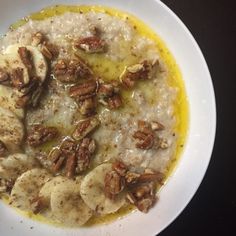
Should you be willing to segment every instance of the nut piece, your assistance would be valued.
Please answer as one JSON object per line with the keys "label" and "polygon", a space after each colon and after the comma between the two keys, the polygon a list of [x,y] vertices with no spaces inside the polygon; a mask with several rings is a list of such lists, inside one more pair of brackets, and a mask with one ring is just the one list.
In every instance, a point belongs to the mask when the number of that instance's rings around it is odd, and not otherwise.
{"label": "nut piece", "polygon": [[33,65],[33,61],[31,53],[26,47],[19,47],[18,51],[19,57],[20,55],[21,60],[23,63],[27,68],[30,73],[32,73],[33,67],[34,67]]}
{"label": "nut piece", "polygon": [[41,48],[41,52],[44,56],[46,58],[49,60],[53,60],[54,58],[58,56],[59,52],[57,46],[53,45],[54,44],[49,43],[46,41],[45,40],[42,44]]}
{"label": "nut piece", "polygon": [[133,204],[142,212],[147,213],[149,209],[153,206],[157,199],[155,195],[155,184],[152,182],[147,184],[138,186],[132,189],[128,192],[127,200],[132,204]]}
{"label": "nut piece", "polygon": [[169,147],[167,139],[161,138],[160,138],[158,143],[158,147],[162,149],[167,149]]}
{"label": "nut piece", "polygon": [[141,131],[136,131],[133,135],[134,138],[139,140],[141,142],[136,143],[136,147],[138,148],[147,150],[152,148],[154,143],[154,138],[153,133],[148,133]]}
{"label": "nut piece", "polygon": [[106,45],[105,41],[100,38],[97,36],[92,36],[88,37],[82,38],[75,42],[75,47],[79,49],[83,50],[87,53],[100,53],[105,52],[105,49]]}
{"label": "nut piece", "polygon": [[152,62],[145,60],[143,62],[130,66],[126,67],[122,74],[120,75],[120,79],[125,88],[129,89],[134,87],[136,81],[141,80],[143,80],[152,79],[156,73],[159,64],[158,60],[156,60]]}
{"label": "nut piece", "polygon": [[62,60],[58,60],[54,67],[54,74],[56,78],[60,81],[64,83],[73,83],[77,81],[79,79],[88,79],[92,77],[93,73],[91,69],[81,60],[75,59],[70,60],[70,61],[60,59]]}
{"label": "nut piece", "polygon": [[84,83],[76,85],[71,87],[69,91],[69,95],[73,98],[74,98],[78,101],[83,101],[96,95],[98,88],[98,82],[94,80],[89,80]]}
{"label": "nut piece", "polygon": [[80,140],[82,139],[94,130],[100,123],[100,122],[96,117],[92,117],[81,121],[77,124],[76,128],[73,133],[72,136],[75,140]]}
{"label": "nut piece", "polygon": [[50,141],[57,137],[58,133],[58,132],[57,128],[53,127],[48,127],[41,125],[34,125],[31,130],[31,131],[28,135],[27,140],[28,144],[33,147],[36,147],[43,144],[44,143],[48,141]]}
{"label": "nut piece", "polygon": [[151,124],[150,122],[152,130],[157,131],[163,130],[165,128],[164,125],[163,126],[160,122],[156,121],[152,121]]}
{"label": "nut piece", "polygon": [[105,195],[106,197],[112,200],[116,197],[114,196],[118,194],[124,189],[124,182],[121,176],[115,171],[109,171],[105,176],[105,181],[104,179],[105,185],[105,189],[104,187]]}
{"label": "nut piece", "polygon": [[119,94],[115,94],[115,95],[109,98],[108,99],[108,107],[111,109],[116,109],[122,106],[122,102],[121,97]]}
{"label": "nut piece", "polygon": [[6,155],[8,151],[6,146],[0,139],[0,157],[6,156]]}
{"label": "nut piece", "polygon": [[89,98],[85,100],[80,102],[79,102],[78,106],[79,104],[79,110],[82,115],[86,116],[86,117],[94,114],[95,113],[97,104],[95,99],[93,98]]}
{"label": "nut piece", "polygon": [[140,174],[134,172],[130,172],[129,170],[125,176],[125,180],[127,185],[129,185],[134,184],[138,182],[140,177]]}
{"label": "nut piece", "polygon": [[77,146],[74,140],[69,138],[65,138],[67,139],[64,139],[60,145],[60,149],[62,153],[63,154],[67,156],[67,155],[71,155],[71,154],[75,153]]}
{"label": "nut piece", "polygon": [[11,76],[11,80],[13,87],[18,88],[16,89],[21,90],[25,85],[24,80],[23,69],[19,67],[18,67],[14,69],[13,68]]}
{"label": "nut piece", "polygon": [[88,138],[84,138],[81,142],[78,149],[77,154],[77,160],[76,173],[80,173],[88,169],[90,165],[92,155],[95,151],[96,147],[95,141],[92,139]]}
{"label": "nut piece", "polygon": [[37,46],[43,42],[44,37],[42,33],[40,32],[35,33],[32,37],[32,41],[31,45],[33,46]]}
{"label": "nut piece", "polygon": [[45,203],[44,199],[42,198],[44,197],[40,197],[39,196],[35,197],[33,200],[32,198],[31,204],[33,211],[34,214],[37,214],[44,210],[47,206]]}
{"label": "nut piece", "polygon": [[123,177],[124,176],[125,176],[128,169],[127,167],[123,162],[119,161],[115,161],[112,165],[112,169],[118,173],[119,175]]}
{"label": "nut piece", "polygon": [[71,154],[70,154],[67,159],[66,164],[66,168],[65,166],[66,171],[66,175],[68,178],[72,178],[73,177],[75,172],[76,164],[77,159],[75,153]]}

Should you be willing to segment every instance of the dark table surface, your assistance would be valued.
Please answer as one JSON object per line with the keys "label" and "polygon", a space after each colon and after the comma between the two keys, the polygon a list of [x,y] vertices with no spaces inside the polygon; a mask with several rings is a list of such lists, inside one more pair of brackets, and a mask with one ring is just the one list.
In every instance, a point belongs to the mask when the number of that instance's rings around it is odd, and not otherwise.
{"label": "dark table surface", "polygon": [[236,118],[235,114],[236,104],[236,40],[236,1],[212,0],[163,0],[163,2],[173,10],[177,14],[190,30],[198,43],[206,59],[211,73],[216,95],[217,111],[217,129],[215,145],[210,164],[208,170],[202,183],[196,194],[188,206],[176,220],[166,229],[159,236],[201,236],[236,235],[236,150],[235,152],[236,142],[233,135],[236,133]]}

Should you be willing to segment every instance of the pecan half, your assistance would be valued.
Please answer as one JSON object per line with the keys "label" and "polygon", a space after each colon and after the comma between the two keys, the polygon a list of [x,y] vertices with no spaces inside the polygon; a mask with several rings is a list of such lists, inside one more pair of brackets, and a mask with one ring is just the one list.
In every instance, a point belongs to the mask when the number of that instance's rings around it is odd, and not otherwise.
{"label": "pecan half", "polygon": [[88,118],[79,122],[76,126],[76,128],[73,133],[72,136],[75,140],[80,140],[82,139],[90,133],[95,130],[95,129],[100,123],[100,121],[95,117],[92,117]]}
{"label": "pecan half", "polygon": [[92,155],[95,151],[96,147],[95,141],[92,139],[88,138],[84,138],[81,142],[78,149],[77,154],[77,160],[76,173],[80,173],[88,169],[90,165]]}
{"label": "pecan half", "polygon": [[92,36],[88,37],[82,38],[75,42],[75,47],[85,51],[87,53],[100,53],[105,52],[106,45],[105,41],[100,38],[101,37],[95,36]]}
{"label": "pecan half", "polygon": [[115,161],[112,165],[112,169],[118,173],[119,175],[123,177],[124,176],[125,176],[128,170],[127,166],[122,162],[120,161]]}
{"label": "pecan half", "polygon": [[111,171],[107,173],[106,173],[104,181],[105,185],[104,189],[106,197],[113,200],[115,196],[116,195],[120,193],[124,188],[124,182],[122,177],[115,171]]}
{"label": "pecan half", "polygon": [[69,91],[69,95],[73,98],[74,98],[78,101],[82,101],[86,99],[90,98],[96,95],[98,88],[98,82],[94,80],[89,80],[81,84],[76,85],[71,87]]}
{"label": "pecan half", "polygon": [[57,128],[53,127],[48,127],[41,125],[33,125],[30,132],[29,133],[27,139],[28,144],[33,147],[36,147],[43,144],[44,143],[48,141],[50,141],[57,137],[58,133],[58,132]]}
{"label": "pecan half", "polygon": [[21,60],[28,70],[30,72],[32,72],[34,66],[33,65],[33,61],[31,53],[26,47],[19,47],[18,51],[19,57],[20,55]]}
{"label": "pecan half", "polygon": [[136,81],[140,80],[144,80],[151,79],[153,78],[157,71],[157,67],[159,64],[158,60],[156,60],[152,62],[145,60],[144,61],[138,64],[126,67],[122,74],[121,73],[120,79],[125,88],[131,89],[130,88],[134,87]]}
{"label": "pecan half", "polygon": [[62,60],[62,59],[58,61],[57,62],[54,67],[54,76],[60,81],[64,83],[73,83],[77,81],[79,79],[87,79],[92,78],[93,73],[91,69],[81,60],[77,59],[73,59],[69,61],[67,60]]}
{"label": "pecan half", "polygon": [[8,151],[6,146],[0,139],[0,155],[1,157],[6,156],[6,155]]}

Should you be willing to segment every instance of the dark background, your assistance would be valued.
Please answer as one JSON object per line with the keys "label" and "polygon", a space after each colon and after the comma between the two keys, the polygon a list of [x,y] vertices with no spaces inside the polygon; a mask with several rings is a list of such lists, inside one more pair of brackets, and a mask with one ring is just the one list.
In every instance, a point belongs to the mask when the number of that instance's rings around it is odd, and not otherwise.
{"label": "dark background", "polygon": [[235,113],[236,105],[236,41],[236,1],[218,0],[162,0],[168,6],[176,13],[189,29],[198,43],[207,61],[212,77],[216,96],[217,110],[217,129],[215,145],[211,161],[208,170],[202,183],[196,194],[190,203],[180,216],[166,229],[159,236],[201,236],[236,235],[236,141],[235,137],[236,131],[235,127],[236,119]]}

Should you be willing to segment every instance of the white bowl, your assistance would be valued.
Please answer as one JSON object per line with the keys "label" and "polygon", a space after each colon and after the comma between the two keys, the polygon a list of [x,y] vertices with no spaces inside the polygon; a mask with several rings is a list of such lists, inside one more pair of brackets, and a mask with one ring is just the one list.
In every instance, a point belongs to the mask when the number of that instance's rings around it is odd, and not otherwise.
{"label": "white bowl", "polygon": [[151,236],[159,233],[173,221],[181,212],[186,206],[197,190],[202,180],[207,168],[210,159],[214,141],[216,125],[216,114],[214,92],[209,71],[203,56],[196,42],[190,32],[176,15],[167,7],[161,2],[157,0],[140,1],[132,0],[71,0],[67,1],[59,0],[0,0],[0,35],[6,32],[9,25],[18,19],[49,5],[60,4],[99,4],[114,7],[132,13],[152,27],[163,39],[174,56],[181,69],[185,83],[190,107],[190,123],[188,139],[178,167],[161,192],[159,203],[147,214],[136,212],[107,225],[102,225],[90,228],[68,229],[57,228],[38,222],[33,221],[18,214],[14,210],[0,202],[0,235],[9,236],[17,236],[33,234],[34,236],[49,235],[60,236],[58,235],[108,236],[110,235],[115,236],[119,235],[128,236],[132,235],[139,236]]}

